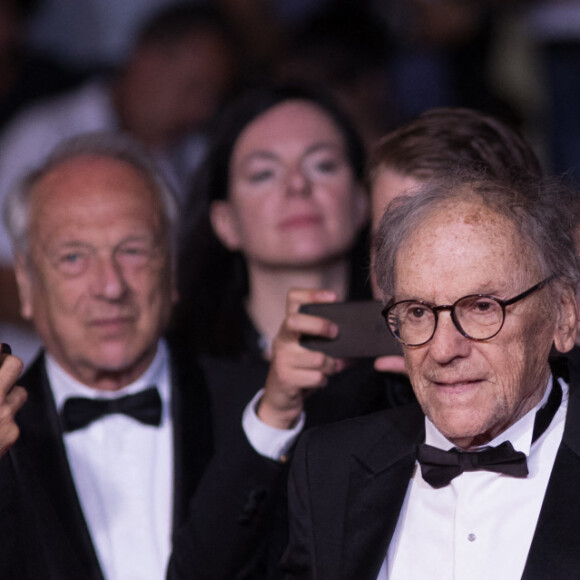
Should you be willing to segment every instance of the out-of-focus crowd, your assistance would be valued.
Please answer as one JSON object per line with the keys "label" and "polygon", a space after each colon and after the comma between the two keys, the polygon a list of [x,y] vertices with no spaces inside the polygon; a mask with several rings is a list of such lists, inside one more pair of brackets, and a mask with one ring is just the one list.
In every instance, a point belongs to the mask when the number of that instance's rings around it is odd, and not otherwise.
{"label": "out-of-focus crowd", "polygon": [[[5,345],[0,356],[0,504],[0,577],[113,580],[282,579],[281,562],[292,532],[286,559],[288,578],[315,578],[317,566],[336,579],[335,563],[326,563],[314,521],[341,492],[318,495],[312,516],[300,479],[308,469],[303,447],[288,512],[286,482],[298,438],[311,428],[391,409],[421,407],[441,436],[454,432],[423,397],[412,355],[446,330],[436,330],[449,309],[456,334],[467,344],[487,344],[504,328],[513,304],[563,278],[552,297],[550,321],[558,320],[554,350],[571,351],[571,369],[579,363],[569,297],[580,213],[580,108],[575,104],[580,82],[580,2],[497,0],[216,0],[212,1],[0,0],[0,338]],[[510,250],[494,252],[457,233],[457,244],[478,247],[505,275],[516,267],[504,255],[547,256],[540,265],[522,259],[522,273],[546,273],[525,292],[500,291],[487,279],[437,306],[419,299],[419,289],[436,287],[438,273],[413,256],[419,282],[409,282],[399,303],[391,289],[402,267],[390,269],[386,214],[415,197],[426,206],[401,210],[400,251],[405,257],[433,216],[455,207],[467,224],[486,218]],[[328,354],[324,347],[340,335],[342,321],[304,313],[304,304],[384,300],[387,326],[404,349],[378,358]],[[519,411],[546,389],[550,341],[530,347],[538,356],[503,364],[502,369],[533,366],[541,380],[537,389],[488,413],[505,418],[504,430],[520,419]],[[380,547],[369,568],[372,579],[393,572],[393,545]],[[475,295],[478,310],[494,309],[496,318],[483,324],[462,309]],[[458,251],[450,251],[447,285],[460,284]],[[415,343],[401,330],[411,317],[432,316],[426,330],[407,330]],[[569,241],[569,252],[547,276],[545,262]],[[481,447],[496,438],[495,425],[464,448]],[[328,483],[318,471],[310,483],[315,495]],[[439,265],[441,256],[426,241],[417,243]],[[558,229],[560,237],[546,250],[540,243]],[[542,180],[545,175],[563,176],[559,186]],[[304,348],[303,337],[316,337],[318,347]],[[559,403],[547,423],[567,412]],[[521,222],[508,212],[521,205]],[[524,372],[512,382],[523,385],[529,377]],[[328,555],[335,552],[331,527]]]}

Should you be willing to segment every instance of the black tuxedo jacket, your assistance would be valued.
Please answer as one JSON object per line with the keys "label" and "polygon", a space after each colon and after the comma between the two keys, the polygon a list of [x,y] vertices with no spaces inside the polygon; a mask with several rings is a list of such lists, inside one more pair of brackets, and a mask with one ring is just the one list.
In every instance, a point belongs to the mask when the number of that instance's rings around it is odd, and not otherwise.
{"label": "black tuxedo jacket", "polygon": [[[375,580],[394,532],[415,462],[415,446],[424,440],[424,417],[418,404],[403,407],[340,423],[305,434],[295,454],[290,482],[291,541],[285,560],[288,579],[345,580]],[[571,580],[580,578],[580,503],[577,498],[580,481],[580,384],[573,375],[564,434],[553,468],[522,578],[526,580]]]}
{"label": "black tuxedo jacket", "polygon": [[16,480],[11,451],[0,459],[0,578],[10,580],[46,580],[48,576],[45,569],[40,542],[40,538],[31,522],[33,516],[25,497],[21,493],[21,489]]}
{"label": "black tuxedo jacket", "polygon": [[[24,375],[20,383],[26,388],[30,397],[19,414],[20,437],[11,452],[22,489],[35,513],[37,528],[45,545],[46,568],[55,579],[73,578],[78,579],[102,580],[102,573],[78,498],[63,444],[61,427],[45,368],[44,359],[42,354]],[[187,505],[212,454],[212,442],[210,408],[202,377],[193,364],[184,365],[172,360],[171,369],[171,383],[172,419],[174,435],[174,491],[173,524],[174,530],[183,523],[187,514]]]}
{"label": "black tuxedo jacket", "polygon": [[[280,489],[279,478],[284,476],[284,467],[257,454],[244,436],[240,417],[236,417],[239,433],[219,449],[213,449],[212,426],[215,416],[224,412],[218,401],[210,402],[203,375],[190,353],[170,347],[174,460],[173,553],[168,574],[169,578],[186,578],[190,580],[241,580],[256,577],[259,557],[267,543],[267,527],[272,515],[273,490]],[[21,382],[28,390],[29,398],[18,417],[21,430],[20,438],[11,451],[20,490],[33,516],[26,526],[35,540],[30,549],[35,555],[22,578],[33,580],[103,580],[103,576],[75,488],[62,439],[62,432],[45,369],[42,355],[24,375]]]}

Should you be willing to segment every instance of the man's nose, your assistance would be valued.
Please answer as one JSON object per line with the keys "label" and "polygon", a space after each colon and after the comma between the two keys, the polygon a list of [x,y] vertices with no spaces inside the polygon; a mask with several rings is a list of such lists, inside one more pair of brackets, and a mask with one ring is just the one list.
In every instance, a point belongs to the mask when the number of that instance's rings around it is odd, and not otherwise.
{"label": "man's nose", "polygon": [[445,364],[452,361],[453,359],[466,357],[470,353],[472,342],[467,337],[463,336],[453,321],[449,311],[440,311],[438,315],[438,320],[436,330],[430,342],[428,343],[430,357],[440,364]]}
{"label": "man's nose", "polygon": [[92,289],[93,295],[110,300],[119,300],[124,296],[128,288],[122,267],[112,254],[107,256],[97,256],[93,266]]}

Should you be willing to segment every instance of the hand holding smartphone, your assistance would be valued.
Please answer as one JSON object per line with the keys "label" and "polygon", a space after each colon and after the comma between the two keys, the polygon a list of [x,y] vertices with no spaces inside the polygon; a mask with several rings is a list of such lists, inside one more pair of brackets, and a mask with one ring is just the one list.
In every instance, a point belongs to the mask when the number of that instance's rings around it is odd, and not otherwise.
{"label": "hand holding smartphone", "polygon": [[381,314],[382,303],[378,301],[355,301],[351,302],[317,303],[302,304],[299,312],[325,318],[334,322],[339,328],[338,336],[334,339],[309,335],[301,335],[300,344],[309,349],[319,351],[336,358],[353,358],[376,357],[388,355],[402,355],[402,350],[400,344],[390,333]]}

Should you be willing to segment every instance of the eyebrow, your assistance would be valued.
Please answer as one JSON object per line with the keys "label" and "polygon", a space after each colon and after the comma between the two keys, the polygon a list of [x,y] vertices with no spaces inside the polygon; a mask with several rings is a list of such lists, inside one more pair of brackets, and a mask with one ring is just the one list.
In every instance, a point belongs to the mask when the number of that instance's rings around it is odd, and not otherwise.
{"label": "eyebrow", "polygon": [[[56,251],[63,249],[74,248],[94,248],[96,247],[92,242],[79,240],[65,240],[67,241],[60,242],[55,245],[53,249]],[[113,248],[116,248],[126,243],[139,242],[155,242],[158,236],[147,234],[136,234],[134,235],[130,235],[124,238],[114,245]]]}
{"label": "eyebrow", "polygon": [[[497,288],[497,283],[493,286],[490,284],[484,284],[481,289],[463,295],[446,304],[451,304],[460,299],[469,296],[488,296],[496,298],[500,300],[510,299],[505,297],[508,293],[507,289],[492,291],[491,288]],[[412,301],[425,304],[431,306],[435,306],[442,305],[429,300],[418,298],[414,295],[407,298],[401,297],[395,300],[393,295],[393,303],[403,301]],[[484,289],[486,288],[490,288],[490,290]]]}
{"label": "eyebrow", "polygon": [[[266,159],[274,161],[279,161],[279,156],[275,153],[269,150],[259,149],[248,154],[239,161],[240,167],[255,159]],[[303,158],[308,156],[321,150],[333,150],[339,153],[343,153],[344,147],[332,142],[318,142],[309,146],[300,157]]]}

